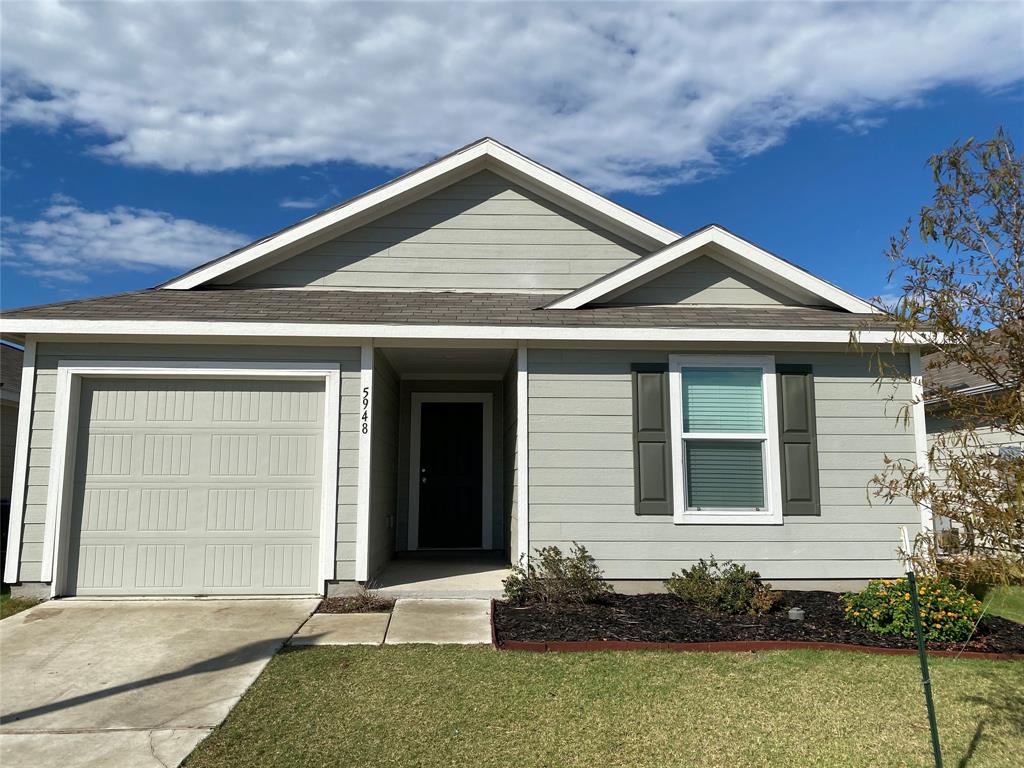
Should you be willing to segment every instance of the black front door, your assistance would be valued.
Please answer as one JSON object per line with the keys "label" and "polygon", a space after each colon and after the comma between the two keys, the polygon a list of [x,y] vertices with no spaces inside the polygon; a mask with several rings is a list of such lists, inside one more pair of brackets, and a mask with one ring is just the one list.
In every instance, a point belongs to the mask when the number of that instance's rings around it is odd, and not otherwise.
{"label": "black front door", "polygon": [[418,544],[419,548],[453,548],[480,547],[482,533],[483,403],[459,403],[423,402],[421,406],[419,486],[419,523]]}

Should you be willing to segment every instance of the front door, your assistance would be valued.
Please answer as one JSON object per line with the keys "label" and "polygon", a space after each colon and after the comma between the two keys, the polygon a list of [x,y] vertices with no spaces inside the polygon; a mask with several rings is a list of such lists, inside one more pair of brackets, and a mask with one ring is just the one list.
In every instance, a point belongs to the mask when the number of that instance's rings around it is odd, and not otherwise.
{"label": "front door", "polygon": [[489,513],[484,484],[485,450],[485,402],[438,402],[422,401],[420,405],[418,467],[414,467],[418,489],[418,547],[435,549],[478,548],[482,546],[484,535],[484,516]]}

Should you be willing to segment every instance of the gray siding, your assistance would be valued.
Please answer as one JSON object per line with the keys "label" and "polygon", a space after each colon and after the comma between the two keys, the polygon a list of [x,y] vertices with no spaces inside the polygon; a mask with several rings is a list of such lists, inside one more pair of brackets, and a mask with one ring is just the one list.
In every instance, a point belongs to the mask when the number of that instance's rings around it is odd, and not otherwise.
{"label": "gray siding", "polygon": [[385,356],[377,350],[374,362],[374,382],[372,412],[373,430],[372,434],[370,508],[368,535],[368,573],[371,579],[383,568],[391,557],[394,547],[394,527],[397,505],[398,471],[399,398],[400,382],[395,372]]}
{"label": "gray siding", "polygon": [[[976,429],[974,435],[977,439],[978,447],[974,450],[997,452],[1004,446],[1024,447],[1024,442],[1019,435],[1012,434],[998,424]],[[933,448],[938,435],[947,434],[955,441],[958,430],[957,423],[948,414],[941,411],[936,410],[926,414],[926,427],[929,449]],[[931,474],[939,481],[943,481],[948,468],[943,465],[943,456],[935,455],[936,461],[930,466]],[[947,443],[947,451],[953,448],[956,443]]]}
{"label": "gray siding", "polygon": [[456,289],[486,291],[528,290],[546,292],[573,290],[644,255],[646,251],[615,236],[489,172],[481,172],[355,230],[239,281],[238,285],[269,287],[309,287],[388,290],[400,289]]}
{"label": "gray siding", "polygon": [[615,305],[667,305],[690,304],[719,305],[797,305],[794,301],[746,276],[708,255],[703,255],[615,298],[608,303]]}
{"label": "gray siding", "polygon": [[518,393],[517,382],[517,362],[515,354],[504,376],[502,386],[502,417],[503,425],[502,434],[503,496],[505,512],[507,550],[511,558],[515,558],[518,550],[518,520],[517,499],[518,471],[517,436]]}
{"label": "gray siding", "polygon": [[358,460],[359,349],[355,348],[304,347],[236,344],[230,345],[170,344],[119,344],[55,342],[39,342],[37,349],[36,373],[29,447],[28,473],[22,543],[20,579],[24,582],[39,581],[48,486],[56,392],[57,366],[60,360],[182,360],[283,361],[338,361],[341,365],[341,397],[338,481],[339,485],[336,551],[336,578],[344,580],[354,579],[356,489]]}
{"label": "gray siding", "polygon": [[[901,566],[895,558],[897,524],[919,526],[921,516],[910,502],[891,505],[869,504],[866,486],[871,477],[882,469],[884,454],[913,459],[915,452],[913,429],[896,422],[900,402],[887,402],[891,390],[902,401],[910,398],[909,386],[877,390],[866,359],[854,354],[777,352],[777,363],[807,363],[814,366],[822,510],[821,517],[786,518],[782,526],[675,525],[669,517],[637,517],[634,512],[630,363],[667,361],[667,352],[533,349],[529,357],[530,499],[530,548],[582,542],[597,559],[609,579],[664,579],[677,569],[709,555],[748,563],[767,578],[818,579],[860,578],[899,575]],[[909,366],[903,354],[893,363]]]}

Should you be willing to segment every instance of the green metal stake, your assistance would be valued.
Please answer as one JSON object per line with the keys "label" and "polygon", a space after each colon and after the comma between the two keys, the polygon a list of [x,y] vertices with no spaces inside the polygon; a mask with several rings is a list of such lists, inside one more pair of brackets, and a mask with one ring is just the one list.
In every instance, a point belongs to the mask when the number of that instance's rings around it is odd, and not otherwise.
{"label": "green metal stake", "polygon": [[926,703],[934,760],[936,768],[943,768],[943,763],[937,723],[932,694],[925,642],[921,623],[920,610],[916,577],[911,560],[909,559],[910,551],[909,539],[905,528],[901,527],[904,549],[908,556],[906,572],[911,596],[911,603],[914,619],[914,625],[917,642],[923,689]]}

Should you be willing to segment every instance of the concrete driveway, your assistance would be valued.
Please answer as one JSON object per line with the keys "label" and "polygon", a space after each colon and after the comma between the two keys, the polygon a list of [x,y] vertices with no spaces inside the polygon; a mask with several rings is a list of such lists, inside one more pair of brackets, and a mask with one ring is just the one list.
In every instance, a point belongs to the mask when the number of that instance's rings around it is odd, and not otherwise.
{"label": "concrete driveway", "polygon": [[20,766],[74,768],[81,766],[177,766],[213,728],[221,722],[279,648],[309,616],[319,602],[314,599],[199,599],[191,600],[68,600],[45,603],[0,622],[0,763],[6,768]]}

